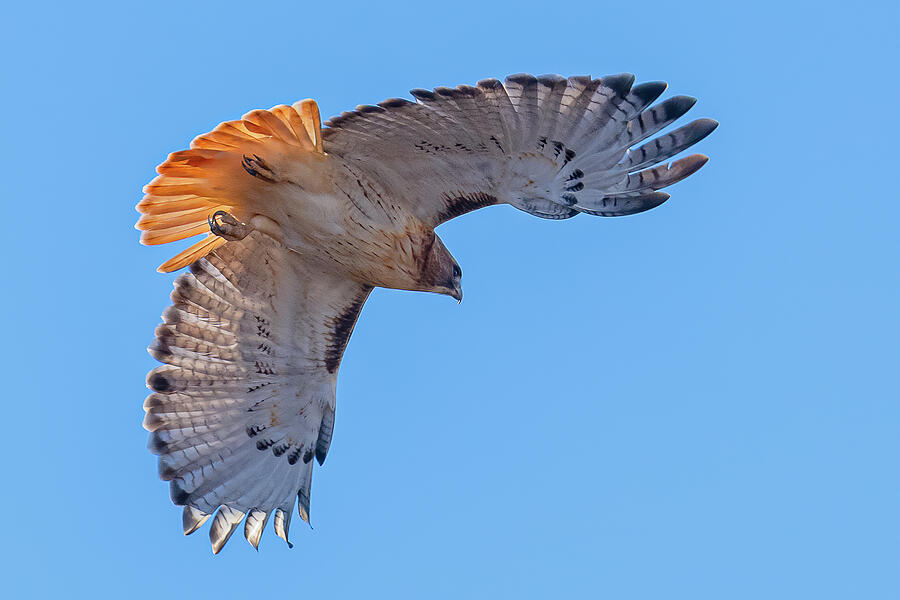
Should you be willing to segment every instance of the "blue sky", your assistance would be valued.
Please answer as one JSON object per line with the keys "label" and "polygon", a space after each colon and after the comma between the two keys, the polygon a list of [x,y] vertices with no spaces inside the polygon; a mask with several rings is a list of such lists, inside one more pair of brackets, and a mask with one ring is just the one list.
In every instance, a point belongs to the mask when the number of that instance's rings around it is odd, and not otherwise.
{"label": "blue sky", "polygon": [[[3,369],[6,542],[0,554],[6,590],[18,597],[85,597],[343,597],[704,599],[899,598],[900,510],[898,386],[900,199],[895,191],[897,8],[889,3],[762,3],[740,6],[729,3],[440,3],[334,3],[306,9],[292,3],[148,3],[143,7],[76,3],[7,6],[0,63],[5,271]],[[434,85],[455,85],[520,72],[599,75],[627,71],[701,99],[690,115],[717,118],[722,126],[697,148],[712,158],[702,172],[675,186],[668,204],[638,217],[545,222],[505,206],[486,209],[446,224],[438,231],[464,270],[465,301],[378,289],[366,305],[341,369],[335,437],[327,462],[314,476],[311,529],[295,521],[292,551],[267,530],[258,553],[236,536],[219,557],[211,556],[206,530],[185,539],[141,427],[144,375],[155,363],[144,351],[169,297],[172,277],[154,273],[171,250],[139,246],[134,207],[156,164],[196,135],[252,109],[313,96],[327,115]]]}

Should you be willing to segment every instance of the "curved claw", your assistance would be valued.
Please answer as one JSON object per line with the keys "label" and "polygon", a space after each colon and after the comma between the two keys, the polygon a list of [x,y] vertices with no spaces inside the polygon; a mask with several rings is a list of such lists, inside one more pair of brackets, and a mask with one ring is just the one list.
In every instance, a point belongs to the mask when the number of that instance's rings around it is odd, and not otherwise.
{"label": "curved claw", "polygon": [[250,233],[251,228],[239,221],[226,211],[222,210],[218,210],[208,218],[208,223],[210,232],[229,241],[236,241],[244,238]]}
{"label": "curved claw", "polygon": [[272,169],[260,156],[253,154],[252,156],[242,155],[242,166],[247,173],[266,182],[273,183],[277,181],[275,173]]}

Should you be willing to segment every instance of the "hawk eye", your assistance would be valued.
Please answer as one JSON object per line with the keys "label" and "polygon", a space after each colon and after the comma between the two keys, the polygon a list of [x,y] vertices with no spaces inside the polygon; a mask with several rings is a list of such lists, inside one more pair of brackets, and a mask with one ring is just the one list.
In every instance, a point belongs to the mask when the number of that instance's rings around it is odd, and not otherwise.
{"label": "hawk eye", "polygon": [[453,267],[452,272],[454,277],[461,277],[461,271],[460,267],[456,264],[454,264]]}

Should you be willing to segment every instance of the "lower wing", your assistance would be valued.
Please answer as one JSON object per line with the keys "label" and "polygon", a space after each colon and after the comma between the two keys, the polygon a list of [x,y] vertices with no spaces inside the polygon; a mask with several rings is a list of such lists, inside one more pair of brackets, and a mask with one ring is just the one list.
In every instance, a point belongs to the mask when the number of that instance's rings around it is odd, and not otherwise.
{"label": "lower wing", "polygon": [[308,521],[313,458],[322,464],[329,448],[334,422],[336,375],[344,349],[371,288],[318,270],[262,233],[254,233],[243,240],[230,242],[194,263],[176,280],[172,306],[165,311],[149,353],[165,364],[149,373],[145,426],[151,432],[149,446],[159,457],[160,477],[170,482],[173,503],[184,506],[184,533],[192,533],[215,512],[209,534],[216,554],[243,520],[246,539],[256,547],[268,518],[274,514],[274,531],[286,541],[295,498],[302,518]]}

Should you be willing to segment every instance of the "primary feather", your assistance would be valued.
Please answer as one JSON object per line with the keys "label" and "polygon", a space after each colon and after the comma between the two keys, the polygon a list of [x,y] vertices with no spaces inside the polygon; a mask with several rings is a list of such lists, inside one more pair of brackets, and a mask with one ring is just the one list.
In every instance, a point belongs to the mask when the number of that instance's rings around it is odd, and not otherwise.
{"label": "primary feather", "polygon": [[[617,75],[594,80],[586,77],[531,76],[514,74],[503,83],[488,78],[473,86],[412,91],[419,104],[402,101],[385,102],[378,111],[367,107],[331,120],[323,133],[325,150],[380,181],[394,198],[403,199],[420,218],[433,225],[488,203],[507,203],[537,216],[553,219],[569,218],[580,213],[607,216],[629,215],[658,205],[662,196],[654,196],[654,201],[610,208],[616,197],[638,190],[666,188],[703,165],[705,157],[699,155],[675,169],[637,171],[664,161],[707,136],[718,125],[712,119],[701,119],[630,152],[629,148],[667,126],[690,108],[696,100],[682,95],[648,108],[666,87],[660,82],[632,86],[633,75]],[[653,186],[632,183],[650,179]]]}

